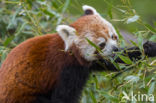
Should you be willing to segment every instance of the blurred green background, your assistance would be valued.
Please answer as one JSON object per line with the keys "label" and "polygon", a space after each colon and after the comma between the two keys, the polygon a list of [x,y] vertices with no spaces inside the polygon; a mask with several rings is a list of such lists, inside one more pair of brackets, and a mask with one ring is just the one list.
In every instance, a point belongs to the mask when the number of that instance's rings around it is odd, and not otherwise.
{"label": "blurred green background", "polygon": [[[117,31],[124,31],[124,33],[129,33],[137,37],[138,44],[132,43],[140,47],[144,38],[149,40],[156,41],[156,11],[155,7],[156,3],[156,0],[0,0],[0,65],[4,61],[9,51],[20,43],[27,39],[35,36],[42,35],[55,32],[56,25],[61,24],[70,24],[79,17],[83,15],[82,5],[90,5],[97,9],[97,10],[101,15],[112,23],[115,27]],[[118,103],[123,102],[132,103],[136,103],[139,101],[123,100],[122,98],[125,94],[129,95],[132,93],[141,94],[154,95],[156,100],[156,91],[155,87],[156,79],[156,67],[155,58],[147,58],[132,64],[133,69],[127,72],[123,73],[117,77],[115,79],[111,80],[116,73],[114,72],[110,72],[94,73],[89,77],[91,77],[86,86],[81,100],[82,103]],[[119,42],[122,47],[126,46],[124,40],[122,36],[120,36],[120,40]],[[123,65],[118,65],[122,68]],[[150,101],[147,102],[156,103]],[[118,32],[119,36],[121,34]]]}

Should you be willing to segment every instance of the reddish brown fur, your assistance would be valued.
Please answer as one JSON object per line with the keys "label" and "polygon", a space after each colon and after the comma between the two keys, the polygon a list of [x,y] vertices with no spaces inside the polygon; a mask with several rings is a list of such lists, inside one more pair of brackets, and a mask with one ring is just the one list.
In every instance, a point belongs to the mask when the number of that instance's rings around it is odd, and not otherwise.
{"label": "reddish brown fur", "polygon": [[[80,18],[75,22],[72,24],[71,23],[72,28],[73,26],[79,34],[79,35],[83,35],[85,33],[83,32],[88,30],[88,32],[94,32],[94,36],[95,38],[102,37],[106,39],[106,42],[109,37],[110,39],[110,36],[108,32],[108,26],[101,22],[103,21],[98,17],[95,15],[86,15],[88,16],[84,16]],[[104,31],[101,31],[102,30]]]}
{"label": "reddish brown fur", "polygon": [[[87,66],[90,64],[89,63],[85,61],[78,49],[74,44],[71,49],[72,53],[66,53],[62,50],[64,50],[64,43],[63,41],[58,34],[53,34],[51,35],[46,35],[33,38],[26,41],[22,43],[11,51],[2,65],[1,69],[0,70],[0,103],[33,103],[37,96],[41,94],[42,95],[46,94],[53,89],[54,86],[59,78],[59,75],[63,68],[69,65],[74,65],[72,64],[79,65]],[[83,35],[82,37],[84,37],[84,32],[94,32],[92,36],[96,38],[100,37],[104,37],[106,39],[109,37],[108,32],[108,27],[103,24],[101,24],[101,22],[96,16],[92,15],[92,16],[88,15],[80,18],[75,23],[71,24],[76,30],[77,31],[79,35]],[[104,29],[104,31],[100,32],[100,31]]]}
{"label": "reddish brown fur", "polygon": [[[81,63],[85,63],[84,60],[81,62],[82,59],[80,58],[79,53],[76,53],[76,55],[77,59],[76,59],[74,55],[70,55],[69,53],[66,53],[62,50],[64,50],[64,44],[61,38],[56,34],[51,34],[53,35],[46,35],[33,38],[26,41],[21,44],[12,50],[7,57],[2,66],[0,70],[0,103],[33,103],[33,102],[38,95],[48,93],[48,91],[52,90],[53,87],[57,81],[59,76],[58,76],[61,70],[64,66],[75,64],[79,64],[77,60],[79,60]],[[73,46],[73,50],[74,52],[74,47]],[[75,51],[78,52],[76,49]]]}

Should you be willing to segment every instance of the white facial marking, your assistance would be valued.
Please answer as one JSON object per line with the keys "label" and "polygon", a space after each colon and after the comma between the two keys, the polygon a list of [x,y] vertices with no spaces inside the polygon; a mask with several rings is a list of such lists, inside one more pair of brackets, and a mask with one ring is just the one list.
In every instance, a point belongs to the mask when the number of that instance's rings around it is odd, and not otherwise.
{"label": "white facial marking", "polygon": [[115,40],[109,39],[108,39],[105,47],[102,51],[103,53],[102,54],[103,56],[107,56],[111,55],[113,50],[113,46],[117,47],[117,42]]}
{"label": "white facial marking", "polygon": [[81,52],[86,60],[91,61],[95,60],[96,58],[95,54],[94,53],[96,49],[92,46],[86,45],[84,45],[80,47],[81,51]]}
{"label": "white facial marking", "polygon": [[106,42],[104,38],[100,37],[96,40],[100,40],[99,41],[98,45],[102,43]]}
{"label": "white facial marking", "polygon": [[70,48],[73,43],[73,41],[77,38],[76,34],[76,30],[73,28],[67,25],[58,25],[56,29],[56,30],[60,36],[63,40],[65,44],[65,51],[66,51]]}
{"label": "white facial marking", "polygon": [[96,49],[87,42],[86,38],[87,38],[91,41],[93,41],[94,38],[90,35],[92,34],[86,34],[85,37],[81,37],[81,36],[76,39],[75,40],[74,42],[76,45],[80,50],[81,54],[84,58],[85,59],[88,61],[92,61],[96,59],[96,57],[94,53],[96,50]]}

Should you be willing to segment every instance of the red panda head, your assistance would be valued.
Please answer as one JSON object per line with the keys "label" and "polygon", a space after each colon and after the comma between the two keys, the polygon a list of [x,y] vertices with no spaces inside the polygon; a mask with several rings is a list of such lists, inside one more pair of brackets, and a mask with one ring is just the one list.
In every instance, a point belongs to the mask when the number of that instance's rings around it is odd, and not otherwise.
{"label": "red panda head", "polygon": [[65,51],[67,51],[73,47],[73,46],[77,46],[75,47],[78,48],[80,54],[85,60],[90,61],[96,60],[98,59],[95,53],[96,53],[96,49],[92,46],[90,45],[86,39],[87,38],[95,44],[100,47],[103,53],[100,55],[104,56],[108,56],[111,55],[113,50],[117,47],[117,42],[118,36],[113,26],[108,21],[101,17],[99,13],[92,7],[86,5],[82,7],[85,13],[85,15],[81,17],[69,26],[67,25],[61,25],[57,26],[57,29],[56,29],[58,33],[63,40],[65,45]]}

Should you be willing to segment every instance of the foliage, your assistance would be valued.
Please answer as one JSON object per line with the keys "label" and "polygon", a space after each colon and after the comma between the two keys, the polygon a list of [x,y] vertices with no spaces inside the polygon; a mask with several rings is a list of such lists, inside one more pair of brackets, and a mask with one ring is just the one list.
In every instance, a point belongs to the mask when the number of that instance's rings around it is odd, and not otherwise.
{"label": "foliage", "polygon": [[[142,51],[142,43],[144,38],[151,40],[156,41],[156,27],[153,25],[156,25],[156,21],[148,22],[147,18],[144,17],[149,17],[148,12],[154,12],[150,9],[147,13],[147,10],[144,16],[138,14],[136,10],[132,7],[138,7],[136,8],[139,12],[139,5],[133,6],[138,3],[142,3],[148,2],[144,0],[140,1],[132,0],[132,2],[129,0],[101,0],[97,1],[93,0],[59,0],[12,0],[1,0],[0,5],[0,56],[1,64],[10,51],[10,50],[22,42],[29,38],[36,36],[55,32],[55,28],[57,24],[63,23],[68,24],[72,21],[76,19],[77,17],[82,15],[82,11],[80,7],[84,4],[88,4],[93,5],[99,10],[102,16],[108,19],[116,25],[116,30],[121,29],[125,29],[131,32],[138,37],[138,43],[132,42],[133,45],[138,46]],[[133,62],[126,57],[120,55],[120,58],[128,64],[131,65],[127,66],[119,64],[115,64],[121,69],[125,66],[127,71],[125,71],[120,75],[112,79],[117,73],[113,72],[108,72],[94,73],[90,75],[90,79],[87,84],[85,90],[84,88],[83,95],[81,101],[83,103],[110,103],[129,102],[131,101],[122,100],[122,97],[126,95],[130,95],[132,92],[138,94],[138,93],[143,94],[153,94],[156,98],[156,91],[155,87],[156,79],[156,63],[155,58],[148,58],[144,56],[137,62]],[[125,46],[125,42],[123,39],[122,35],[118,32],[120,39],[120,44],[123,48]],[[154,6],[155,1],[150,1]],[[106,13],[103,13],[103,9],[105,9]],[[93,43],[92,45],[96,47]]]}

